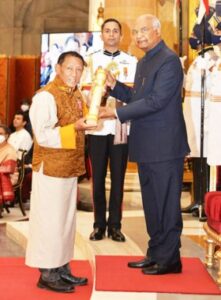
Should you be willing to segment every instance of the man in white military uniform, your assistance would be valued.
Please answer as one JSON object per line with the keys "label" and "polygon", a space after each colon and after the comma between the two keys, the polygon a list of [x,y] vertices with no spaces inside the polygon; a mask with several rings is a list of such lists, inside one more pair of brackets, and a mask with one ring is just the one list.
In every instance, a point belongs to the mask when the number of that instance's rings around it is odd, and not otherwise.
{"label": "man in white military uniform", "polygon": [[[211,45],[211,32],[208,24],[206,28],[205,41],[205,46],[202,50],[202,33],[200,25],[195,25],[193,29],[193,36],[190,37],[189,41],[192,48],[199,51],[197,56],[190,66],[187,73],[185,83],[184,115],[187,129],[188,141],[191,151],[190,155],[192,158],[194,182],[194,199],[195,203],[191,209],[196,211],[192,213],[197,216],[199,205],[204,199],[200,199],[206,192],[208,185],[208,167],[206,162],[208,139],[208,105],[209,101],[208,94],[208,87],[210,86],[211,78],[211,70],[217,57],[212,47],[207,45]],[[201,162],[200,155],[200,146],[201,142],[200,138],[201,126],[201,78],[203,69],[205,73],[205,79],[204,83],[205,95],[204,124],[203,164],[203,173],[207,176],[204,176],[202,191],[203,191],[202,196],[200,192],[201,181],[200,174],[200,166]],[[202,53],[203,51],[204,58],[202,58]]]}
{"label": "man in white military uniform", "polygon": [[[93,192],[94,210],[95,221],[93,226],[94,230],[90,236],[91,241],[104,239],[106,228],[108,229],[108,237],[115,241],[124,242],[126,237],[121,233],[122,205],[124,180],[127,163],[128,155],[127,135],[128,131],[127,124],[120,125],[120,122],[115,120],[105,120],[100,123],[97,130],[88,134],[89,155],[92,167]],[[99,66],[109,70],[121,81],[127,83],[133,83],[137,60],[135,57],[131,56],[124,52],[119,50],[119,46],[122,34],[121,29],[121,24],[115,19],[106,19],[101,28],[101,36],[104,44],[104,48],[96,52],[89,57],[89,65],[91,77],[91,82],[94,73]],[[109,161],[111,184],[109,204],[109,215],[106,221],[106,209],[105,180],[107,172],[108,161]],[[114,97],[108,97],[106,103],[101,105],[114,106],[119,104]]]}
{"label": "man in white military uniform", "polygon": [[[221,79],[221,22],[219,22],[212,36],[212,42],[215,46],[218,57],[212,70],[211,79],[211,83],[209,89],[209,115],[208,130],[207,161],[210,166],[214,166],[213,170],[214,170],[216,175],[216,166],[221,166],[221,136],[220,132],[221,122],[221,83],[220,85]],[[217,186],[221,184],[217,180],[220,176],[214,176],[214,185],[213,187],[215,191]],[[218,167],[217,172],[220,173],[220,167]]]}

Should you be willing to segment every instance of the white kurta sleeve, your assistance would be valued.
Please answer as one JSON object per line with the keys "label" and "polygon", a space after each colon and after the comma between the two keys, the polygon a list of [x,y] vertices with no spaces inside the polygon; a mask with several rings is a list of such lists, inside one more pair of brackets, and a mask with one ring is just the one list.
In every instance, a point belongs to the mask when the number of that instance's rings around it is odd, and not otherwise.
{"label": "white kurta sleeve", "polygon": [[59,126],[55,127],[58,121],[57,114],[57,109],[55,101],[53,96],[48,92],[44,91],[37,94],[33,97],[33,101],[30,110],[29,115],[30,113],[30,118],[34,134],[38,144],[44,147],[57,148],[61,148],[61,140],[59,132]]}
{"label": "white kurta sleeve", "polygon": [[31,148],[33,143],[31,136],[28,132],[25,132],[24,141],[23,139],[22,147],[20,148],[27,150],[28,152]]}

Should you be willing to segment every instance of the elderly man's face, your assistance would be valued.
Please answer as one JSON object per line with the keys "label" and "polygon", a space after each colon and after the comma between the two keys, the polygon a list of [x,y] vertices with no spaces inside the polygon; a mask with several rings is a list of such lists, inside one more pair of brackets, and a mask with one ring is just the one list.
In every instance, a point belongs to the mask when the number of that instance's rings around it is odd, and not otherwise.
{"label": "elderly man's face", "polygon": [[70,56],[66,56],[65,60],[64,61],[61,65],[57,64],[56,67],[56,71],[57,75],[61,78],[66,85],[70,87],[75,88],[78,83],[79,83],[83,70],[84,66],[83,67],[83,62],[77,57]]}
{"label": "elderly man's face", "polygon": [[153,28],[152,21],[152,20],[143,16],[138,18],[132,31],[137,47],[146,52],[150,50],[156,46],[159,42],[161,40],[160,29]]}

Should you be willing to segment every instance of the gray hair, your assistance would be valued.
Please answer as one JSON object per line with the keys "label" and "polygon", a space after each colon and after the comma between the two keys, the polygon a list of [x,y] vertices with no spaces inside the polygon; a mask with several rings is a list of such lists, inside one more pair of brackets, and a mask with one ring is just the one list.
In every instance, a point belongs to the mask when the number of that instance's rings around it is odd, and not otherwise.
{"label": "gray hair", "polygon": [[153,15],[152,25],[153,23],[153,28],[156,29],[161,29],[161,24],[158,18],[154,16]]}
{"label": "gray hair", "polygon": [[137,18],[147,18],[145,19],[150,20],[154,29],[159,29],[160,31],[161,27],[161,24],[158,18],[155,16],[151,14],[143,14],[145,15],[141,15],[141,16]]}

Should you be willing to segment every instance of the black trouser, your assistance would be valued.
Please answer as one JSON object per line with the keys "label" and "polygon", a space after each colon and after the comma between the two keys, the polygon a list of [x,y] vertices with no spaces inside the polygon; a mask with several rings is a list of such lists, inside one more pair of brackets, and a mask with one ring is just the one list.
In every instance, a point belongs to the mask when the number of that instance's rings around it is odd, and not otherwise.
{"label": "black trouser", "polygon": [[192,160],[193,179],[194,185],[194,203],[201,204],[205,203],[204,202],[204,196],[207,191],[208,191],[209,187],[209,165],[208,167],[206,158],[203,158],[202,161],[202,171],[201,168],[201,158],[195,157],[193,157]]}
{"label": "black trouser", "polygon": [[[122,207],[124,181],[128,155],[128,144],[115,145],[113,144],[114,136],[110,135],[104,136],[88,135],[88,144],[89,156],[92,168],[93,195],[94,207],[94,218],[95,216],[94,228],[98,227],[104,229],[108,226],[108,228],[114,228],[121,229]],[[109,216],[106,222],[106,205],[105,184],[105,180],[107,173],[108,161],[109,161],[111,184],[109,204]]]}
{"label": "black trouser", "polygon": [[147,230],[150,237],[148,245],[147,254],[148,255],[159,264],[168,265],[175,263],[180,260],[180,254],[179,249],[181,245],[180,238],[182,230],[182,220],[180,203],[182,187],[183,169],[183,164],[184,160],[182,158],[164,162],[154,163],[138,163],[138,168],[141,188],[143,205]]}

